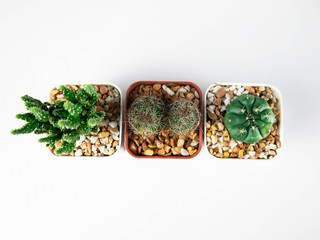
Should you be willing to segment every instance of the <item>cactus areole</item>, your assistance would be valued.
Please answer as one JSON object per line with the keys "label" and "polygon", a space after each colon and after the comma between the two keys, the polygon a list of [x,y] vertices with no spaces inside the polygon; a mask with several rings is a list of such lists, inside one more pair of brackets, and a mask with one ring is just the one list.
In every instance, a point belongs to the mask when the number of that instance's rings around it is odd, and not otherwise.
{"label": "cactus areole", "polygon": [[266,100],[252,95],[247,94],[243,94],[237,98],[228,105],[226,114],[224,118],[224,123],[228,130],[231,137],[235,140],[252,144],[259,142],[262,139],[268,136],[272,130],[272,126],[275,121],[275,117],[274,114]]}

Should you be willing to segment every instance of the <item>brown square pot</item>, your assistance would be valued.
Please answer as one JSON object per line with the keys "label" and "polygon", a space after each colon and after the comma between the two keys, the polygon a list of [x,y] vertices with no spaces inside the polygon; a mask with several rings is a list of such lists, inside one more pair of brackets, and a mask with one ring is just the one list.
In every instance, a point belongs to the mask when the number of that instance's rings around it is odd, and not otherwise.
{"label": "brown square pot", "polygon": [[[203,141],[202,137],[203,133],[202,129],[203,123],[202,117],[203,115],[203,102],[201,89],[195,84],[191,82],[177,81],[139,81],[130,85],[126,93],[125,106],[124,116],[125,122],[125,131],[124,138],[125,147],[128,153],[132,156],[136,158],[145,158],[166,159],[189,159],[193,158],[197,156],[201,150],[202,146],[202,141]],[[173,83],[181,85],[189,85],[194,88],[195,88],[199,95],[200,107],[201,119],[199,127],[199,140],[197,152],[190,156],[183,156],[179,155],[177,156],[173,155],[167,156],[157,156],[159,155],[151,156],[137,155],[132,152],[129,147],[129,134],[130,128],[129,130],[127,111],[129,107],[129,96],[132,91],[138,86],[142,85],[165,84],[170,84],[168,83]]]}

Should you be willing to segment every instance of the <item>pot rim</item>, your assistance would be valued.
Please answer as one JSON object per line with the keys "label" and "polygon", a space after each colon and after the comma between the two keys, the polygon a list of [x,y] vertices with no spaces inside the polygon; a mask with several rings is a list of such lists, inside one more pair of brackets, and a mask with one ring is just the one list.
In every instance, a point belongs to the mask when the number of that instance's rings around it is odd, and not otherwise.
{"label": "pot rim", "polygon": [[167,156],[159,156],[157,155],[153,156],[149,156],[137,155],[131,152],[128,145],[129,145],[129,136],[128,132],[129,130],[127,118],[127,111],[129,98],[128,97],[131,91],[136,87],[140,85],[144,85],[161,84],[161,85],[171,83],[176,83],[180,85],[189,85],[194,88],[195,88],[199,95],[200,107],[200,111],[203,118],[203,99],[201,90],[199,86],[192,82],[186,81],[149,81],[145,80],[147,81],[137,81],[131,84],[127,90],[126,95],[125,101],[124,118],[124,123],[125,127],[124,132],[124,142],[126,151],[133,157],[136,158],[148,159],[152,158],[153,159],[191,159],[196,157],[200,152],[202,148],[203,134],[203,119],[201,119],[199,127],[199,140],[198,149],[196,153],[191,156],[173,156],[175,155]]}
{"label": "pot rim", "polygon": [[255,159],[251,159],[229,158],[219,158],[214,156],[210,154],[207,144],[206,134],[207,130],[206,124],[207,116],[207,95],[209,91],[213,86],[218,85],[232,85],[245,86],[243,87],[250,86],[254,87],[257,86],[262,86],[269,87],[271,88],[273,92],[279,100],[280,118],[279,130],[280,134],[281,147],[277,150],[277,155],[270,159],[256,159],[259,160],[272,160],[279,156],[280,155],[278,154],[282,152],[283,142],[283,100],[282,95],[279,89],[275,86],[271,84],[263,83],[249,83],[243,82],[245,83],[233,82],[216,82],[212,84],[206,89],[206,91],[204,97],[204,110],[203,108],[204,116],[204,131],[203,129],[204,137],[204,146],[206,149],[206,153],[210,156],[216,158],[214,159],[223,160],[253,160],[257,161]]}

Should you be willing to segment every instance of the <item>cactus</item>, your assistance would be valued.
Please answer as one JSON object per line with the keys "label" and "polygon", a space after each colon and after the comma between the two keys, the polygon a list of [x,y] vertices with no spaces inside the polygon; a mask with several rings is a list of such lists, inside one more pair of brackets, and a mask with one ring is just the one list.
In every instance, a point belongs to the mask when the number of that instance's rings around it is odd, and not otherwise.
{"label": "cactus", "polygon": [[25,103],[26,109],[30,111],[30,112],[22,114],[17,114],[16,118],[27,122],[24,126],[19,129],[15,129],[10,132],[14,135],[30,133],[41,134],[47,134],[47,136],[39,139],[39,142],[46,143],[47,147],[53,147],[58,141],[62,140],[61,148],[57,149],[55,153],[59,155],[62,154],[70,154],[75,147],[76,140],[79,140],[81,135],[85,135],[91,132],[98,132],[98,126],[102,121],[106,113],[102,112],[96,113],[96,108],[94,104],[98,101],[98,94],[93,85],[86,85],[85,88],[79,88],[77,94],[64,86],[59,87],[67,101],[56,101],[52,104],[45,102],[44,103],[27,95],[23,96],[22,99]]}
{"label": "cactus", "polygon": [[168,116],[168,125],[170,129],[174,134],[179,135],[185,135],[197,129],[200,123],[201,115],[199,109],[197,105],[191,101],[183,99],[179,99],[181,100],[174,101],[171,105],[169,109]]}
{"label": "cactus", "polygon": [[165,106],[163,101],[160,98],[144,96],[136,99],[131,105],[128,111],[128,120],[130,128],[132,129],[134,133],[143,135],[144,136],[148,136],[157,134],[164,126],[164,108]]}
{"label": "cactus", "polygon": [[273,112],[269,106],[266,100],[262,99],[262,98],[247,94],[243,94],[237,98],[228,105],[226,114],[224,118],[224,123],[228,130],[232,138],[239,141],[248,143],[253,144],[258,142],[269,135],[272,129],[272,125],[275,121],[275,117]]}

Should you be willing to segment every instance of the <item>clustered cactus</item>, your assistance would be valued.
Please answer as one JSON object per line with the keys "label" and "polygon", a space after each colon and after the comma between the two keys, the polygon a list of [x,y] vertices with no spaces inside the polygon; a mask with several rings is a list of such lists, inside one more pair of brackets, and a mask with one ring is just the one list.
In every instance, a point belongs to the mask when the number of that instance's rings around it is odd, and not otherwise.
{"label": "clustered cactus", "polygon": [[168,126],[171,130],[174,133],[178,135],[185,135],[197,129],[200,123],[200,112],[197,105],[191,101],[183,99],[179,99],[181,100],[174,101],[171,105],[169,110],[168,119]]}
{"label": "clustered cactus", "polygon": [[265,99],[248,94],[243,94],[235,99],[235,100],[228,105],[226,114],[224,118],[224,123],[228,130],[232,138],[239,141],[248,143],[253,144],[258,142],[269,135],[272,129],[272,126],[275,120],[275,116],[269,105]]}
{"label": "clustered cactus", "polygon": [[26,109],[31,112],[16,115],[16,118],[26,121],[27,123],[21,128],[12,130],[11,133],[15,135],[20,134],[32,133],[39,134],[47,134],[47,136],[38,140],[46,144],[47,147],[54,147],[56,143],[62,140],[61,147],[54,152],[59,155],[62,154],[70,154],[74,148],[77,140],[79,140],[81,135],[85,135],[91,132],[98,132],[98,126],[102,121],[105,115],[104,111],[96,113],[96,108],[94,104],[98,101],[98,94],[94,86],[90,85],[86,85],[85,88],[80,88],[76,94],[70,89],[63,86],[60,87],[67,101],[61,101],[57,100],[52,104],[45,102],[44,103],[27,95],[23,96],[22,99],[25,103]]}
{"label": "clustered cactus", "polygon": [[128,117],[129,125],[133,131],[137,134],[141,134],[145,136],[157,134],[164,126],[164,118],[165,104],[160,98],[143,96],[144,97],[137,98],[131,105],[128,111]]}
{"label": "clustered cactus", "polygon": [[[194,130],[196,130],[200,123],[200,112],[197,106],[191,101],[183,99],[178,100],[173,102],[167,110],[164,103],[160,98],[154,97],[143,96],[135,100],[131,105],[128,111],[128,119],[130,128],[132,129],[134,133],[139,134],[146,136],[154,135],[158,133],[166,126],[176,135],[185,135],[189,133]],[[168,112],[168,117],[166,117],[166,111]]]}

